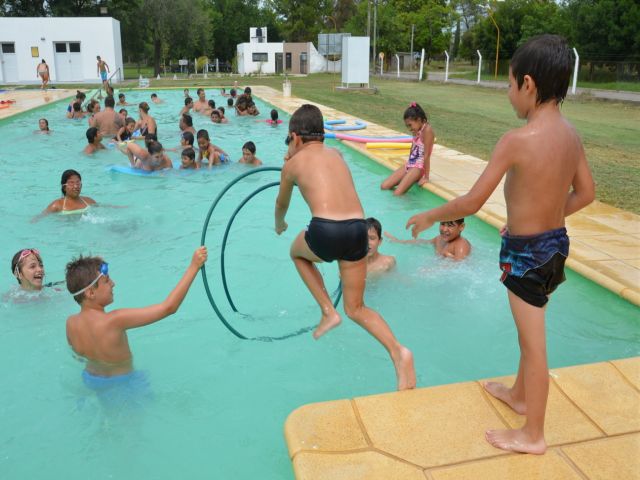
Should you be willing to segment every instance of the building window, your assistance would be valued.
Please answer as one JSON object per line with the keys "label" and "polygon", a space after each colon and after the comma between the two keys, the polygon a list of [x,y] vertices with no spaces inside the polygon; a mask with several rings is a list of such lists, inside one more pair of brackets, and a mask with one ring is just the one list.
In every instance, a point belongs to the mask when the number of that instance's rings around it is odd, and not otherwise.
{"label": "building window", "polygon": [[287,70],[291,70],[292,68],[292,56],[291,52],[287,52],[286,54],[285,65],[285,69]]}
{"label": "building window", "polygon": [[66,43],[55,43],[55,52],[58,53],[66,53],[67,49],[66,48]]}
{"label": "building window", "polygon": [[72,53],[79,53],[80,51],[80,43],[78,42],[70,42],[69,45],[69,51]]}
{"label": "building window", "polygon": [[9,54],[15,54],[15,44],[13,43],[2,43],[2,53]]}
{"label": "building window", "polygon": [[256,52],[252,53],[252,58],[253,62],[267,62],[268,60],[268,53],[254,53]]}

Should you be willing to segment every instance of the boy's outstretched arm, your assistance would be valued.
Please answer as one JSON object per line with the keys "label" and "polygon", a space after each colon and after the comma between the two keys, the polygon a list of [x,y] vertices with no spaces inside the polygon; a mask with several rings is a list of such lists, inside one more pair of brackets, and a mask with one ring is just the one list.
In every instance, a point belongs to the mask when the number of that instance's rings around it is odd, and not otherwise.
{"label": "boy's outstretched arm", "polygon": [[576,172],[572,181],[572,190],[568,195],[565,205],[564,212],[565,217],[574,213],[591,203],[595,198],[595,187],[592,175],[585,157],[584,151],[581,147],[581,153],[579,162],[577,166]]}
{"label": "boy's outstretched arm", "polygon": [[207,260],[207,250],[204,245],[195,250],[191,261],[186,271],[176,286],[162,303],[140,308],[119,309],[109,313],[108,316],[120,329],[124,330],[139,327],[153,323],[163,318],[176,312],[184,299],[192,283],[200,269]]}
{"label": "boy's outstretched arm", "polygon": [[409,244],[434,244],[434,239],[429,240],[425,239],[421,239],[417,238],[408,240],[403,240],[398,238],[386,231],[384,231],[383,234],[385,238],[394,243]]}
{"label": "boy's outstretched arm", "polygon": [[508,132],[498,142],[486,167],[476,182],[467,194],[458,197],[437,208],[412,216],[406,224],[406,229],[412,226],[412,236],[416,239],[419,233],[429,228],[437,221],[452,221],[459,218],[463,218],[474,214],[480,209],[497,186],[505,173],[513,163],[517,142],[515,138],[517,134],[513,132]]}
{"label": "boy's outstretched arm", "polygon": [[279,235],[286,230],[288,226],[284,219],[290,204],[291,197],[294,184],[293,180],[288,173],[287,165],[286,163],[281,172],[281,179],[279,192],[276,200],[275,215],[275,229],[277,234]]}

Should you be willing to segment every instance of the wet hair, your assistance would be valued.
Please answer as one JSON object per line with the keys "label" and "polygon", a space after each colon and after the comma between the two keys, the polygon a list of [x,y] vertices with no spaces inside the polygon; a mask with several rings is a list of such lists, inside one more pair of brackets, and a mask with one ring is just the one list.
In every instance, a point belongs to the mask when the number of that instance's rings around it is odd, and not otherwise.
{"label": "wet hair", "polygon": [[183,90],[183,94],[185,92],[189,92],[189,88],[186,88]]}
{"label": "wet hair", "polygon": [[322,113],[317,106],[309,104],[304,104],[295,111],[289,122],[289,132],[295,133],[301,137],[303,143],[311,141],[324,141],[324,125]]}
{"label": "wet hair", "polygon": [[42,121],[44,121],[47,128],[46,129],[48,132],[49,128],[49,123],[47,119],[46,118],[43,118],[39,119],[39,122]]}
{"label": "wet hair", "polygon": [[233,100],[232,98],[228,98],[227,101],[227,106],[229,107],[233,107]]}
{"label": "wet hair", "polygon": [[146,134],[144,139],[146,148],[152,142],[157,142],[157,135],[153,133],[150,133]]}
{"label": "wet hair", "polygon": [[183,114],[182,117],[183,122],[189,127],[192,127],[193,125],[193,120],[190,114]]}
{"label": "wet hair", "polygon": [[99,105],[99,103],[97,100],[93,99],[88,103],[87,107],[87,111],[91,113],[94,113],[94,110],[96,105]]}
{"label": "wet hair", "polygon": [[193,146],[194,142],[194,137],[192,133],[190,132],[183,132],[182,135],[182,139],[184,139],[189,145]]}
{"label": "wet hair", "polygon": [[115,100],[113,96],[107,96],[104,101],[105,107],[108,108],[114,108],[115,106]]}
{"label": "wet hair", "polygon": [[230,91],[230,93],[231,97],[235,97],[237,94],[237,92],[235,88],[232,88]]}
{"label": "wet hair", "polygon": [[123,108],[119,110],[119,113],[123,113],[124,112],[126,116],[128,113],[129,112],[125,109]]}
{"label": "wet hair", "polygon": [[73,102],[72,107],[74,112],[80,112],[82,111],[81,102],[77,101],[75,102]]}
{"label": "wet hair", "polygon": [[382,237],[382,229],[381,224],[377,219],[373,217],[370,217],[366,219],[367,230],[371,229],[373,228],[376,232],[380,240]]}
{"label": "wet hair", "polygon": [[86,95],[85,93],[78,90],[77,89],[76,99],[84,101],[85,97],[86,99]]}
{"label": "wet hair", "polygon": [[208,100],[208,105],[213,109],[217,108],[216,107],[215,101],[213,99],[209,99],[211,100]]}
{"label": "wet hair", "polygon": [[61,191],[63,196],[67,195],[66,194],[66,184],[69,179],[74,176],[78,177],[81,182],[82,178],[80,174],[80,173],[75,170],[71,169],[70,169],[63,171],[61,178]]}
{"label": "wet hair", "polygon": [[246,86],[244,90],[244,94],[249,95],[251,95],[252,91],[250,87]]}
{"label": "wet hair", "polygon": [[157,98],[157,94],[156,93],[152,93],[151,96],[151,98]]}
{"label": "wet hair", "polygon": [[139,109],[145,111],[143,112],[148,113],[150,109],[150,108],[147,102],[141,102],[139,105]]}
{"label": "wet hair", "polygon": [[405,111],[403,117],[404,120],[410,119],[413,120],[421,120],[427,122],[428,120],[427,115],[423,108],[416,102],[412,102],[409,106]]}
{"label": "wet hair", "polygon": [[221,118],[222,117],[221,112],[217,109],[213,109],[210,115],[212,117],[217,116]]}
{"label": "wet hair", "polygon": [[119,93],[118,98],[121,99],[125,98],[125,94],[123,93]]}
{"label": "wet hair", "polygon": [[87,129],[86,133],[86,137],[89,144],[92,144],[96,138],[98,134],[98,129],[95,127],[91,127]]}
{"label": "wet hair", "polygon": [[147,148],[149,154],[156,154],[162,152],[163,148],[162,144],[160,142],[156,141],[152,141],[148,143]]}
{"label": "wet hair", "polygon": [[125,125],[134,124],[136,123],[136,120],[134,118],[130,117],[126,117],[125,121]]}
{"label": "wet hair", "polygon": [[[101,257],[84,257],[82,255],[73,259],[66,265],[65,274],[66,285],[69,293],[74,293],[88,286],[100,273],[100,269],[104,261]],[[86,291],[73,297],[78,304],[82,304]]]}
{"label": "wet hair", "polygon": [[249,151],[251,154],[255,155],[256,151],[256,147],[254,143],[255,142],[249,141],[242,146],[243,151],[245,149]]}
{"label": "wet hair", "polygon": [[33,253],[41,265],[43,265],[42,257],[31,248],[27,249],[22,249],[17,252],[13,257],[11,263],[11,272],[15,275],[19,285],[20,283],[20,279],[18,279],[16,273],[21,273],[22,264],[26,258],[26,257],[19,261],[20,255],[26,250],[30,250],[32,255]]}
{"label": "wet hair", "polygon": [[567,92],[572,69],[572,60],[570,51],[565,39],[558,35],[543,34],[531,38],[516,50],[510,62],[511,71],[518,84],[518,90],[523,86],[525,74],[530,76],[534,80],[537,92],[536,100],[537,104],[545,103],[550,100],[554,100],[556,104],[561,103],[564,99]]}
{"label": "wet hair", "polygon": [[197,139],[204,138],[208,140],[210,139],[209,135],[207,130],[203,129],[199,130],[198,131],[196,137]]}
{"label": "wet hair", "polygon": [[195,159],[195,151],[193,148],[189,147],[184,149],[181,154],[182,157],[187,157],[191,160],[194,161]]}
{"label": "wet hair", "polygon": [[225,108],[221,106],[219,108],[218,106],[218,111],[220,112],[223,117],[225,113]]}
{"label": "wet hair", "polygon": [[201,92],[203,93],[206,91],[202,88],[198,88],[196,94],[197,92],[198,97]]}
{"label": "wet hair", "polygon": [[184,101],[185,106],[186,106],[191,103],[193,103],[193,99],[190,97],[186,97]]}
{"label": "wet hair", "polygon": [[272,109],[270,113],[271,120],[275,122],[276,121],[278,120],[278,112],[276,109]]}

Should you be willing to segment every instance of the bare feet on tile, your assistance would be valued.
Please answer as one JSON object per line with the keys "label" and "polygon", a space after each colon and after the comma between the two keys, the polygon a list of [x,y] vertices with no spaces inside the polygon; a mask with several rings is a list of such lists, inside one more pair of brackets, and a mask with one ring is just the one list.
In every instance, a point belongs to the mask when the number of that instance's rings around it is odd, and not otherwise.
{"label": "bare feet on tile", "polygon": [[340,315],[333,309],[333,312],[327,313],[323,313],[321,320],[317,327],[313,333],[313,336],[316,340],[326,333],[330,330],[340,325],[341,321]]}
{"label": "bare feet on tile", "polygon": [[495,382],[485,382],[483,385],[486,391],[494,397],[508,405],[512,410],[521,415],[526,415],[526,408],[524,400],[518,400],[513,397],[512,389],[501,383]]}
{"label": "bare feet on tile", "polygon": [[416,386],[416,377],[412,352],[406,348],[401,346],[397,358],[392,358],[396,372],[397,378],[397,389],[398,391],[410,389],[414,389]]}
{"label": "bare feet on tile", "polygon": [[546,443],[543,437],[538,439],[534,439],[521,429],[515,429],[511,430],[488,430],[485,434],[486,440],[493,446],[503,450],[541,455],[545,453],[546,449]]}

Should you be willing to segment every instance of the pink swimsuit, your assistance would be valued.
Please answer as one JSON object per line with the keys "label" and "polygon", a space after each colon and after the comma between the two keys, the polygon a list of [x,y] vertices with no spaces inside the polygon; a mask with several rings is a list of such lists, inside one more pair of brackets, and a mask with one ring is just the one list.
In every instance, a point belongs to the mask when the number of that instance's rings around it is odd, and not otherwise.
{"label": "pink swimsuit", "polygon": [[414,168],[418,168],[424,171],[425,169],[424,161],[425,159],[425,147],[422,139],[422,135],[427,123],[425,123],[418,133],[413,139],[409,155],[409,157],[405,166],[405,171],[409,171],[409,169]]}

